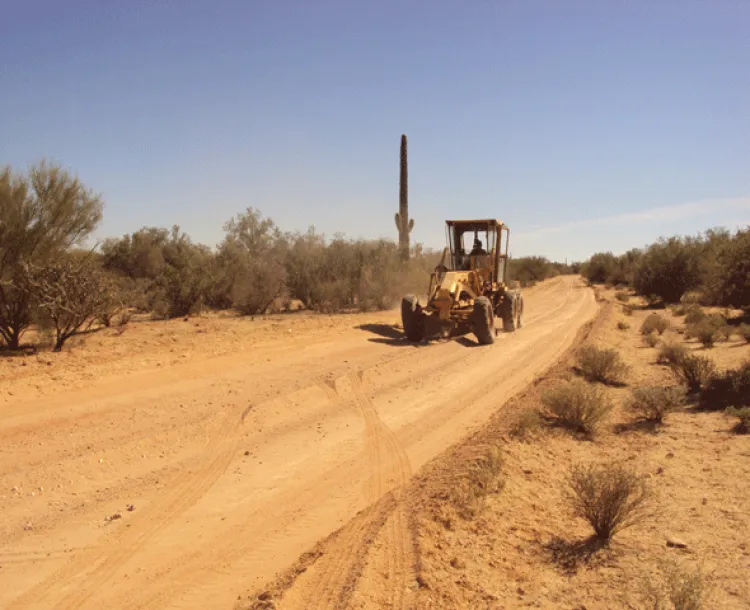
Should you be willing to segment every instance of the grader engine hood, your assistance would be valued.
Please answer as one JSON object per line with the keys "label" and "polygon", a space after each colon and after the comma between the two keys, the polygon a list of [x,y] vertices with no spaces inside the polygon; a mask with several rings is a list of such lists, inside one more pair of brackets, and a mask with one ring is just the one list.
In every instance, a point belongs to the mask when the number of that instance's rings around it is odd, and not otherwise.
{"label": "grader engine hood", "polygon": [[474,271],[447,271],[443,275],[439,283],[435,288],[430,300],[430,304],[438,310],[440,319],[449,320],[451,308],[459,304],[460,299],[476,299],[478,295],[477,290],[478,286],[474,285],[479,282]]}

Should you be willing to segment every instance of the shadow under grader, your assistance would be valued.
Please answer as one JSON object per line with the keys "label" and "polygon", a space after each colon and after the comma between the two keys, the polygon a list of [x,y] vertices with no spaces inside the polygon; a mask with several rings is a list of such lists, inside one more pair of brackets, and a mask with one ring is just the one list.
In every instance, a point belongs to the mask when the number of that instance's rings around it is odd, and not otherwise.
{"label": "shadow under grader", "polygon": [[424,347],[430,344],[454,340],[465,347],[482,347],[478,342],[467,337],[470,331],[458,329],[451,333],[449,337],[441,337],[437,335],[428,337],[420,342],[412,342],[408,340],[400,326],[391,324],[374,323],[357,325],[356,328],[379,336],[367,339],[371,342],[399,347]]}

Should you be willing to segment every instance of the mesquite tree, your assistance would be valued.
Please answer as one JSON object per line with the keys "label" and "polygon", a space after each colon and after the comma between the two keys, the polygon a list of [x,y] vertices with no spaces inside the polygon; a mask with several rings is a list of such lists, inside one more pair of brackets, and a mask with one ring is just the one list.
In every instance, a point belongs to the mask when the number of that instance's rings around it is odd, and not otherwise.
{"label": "mesquite tree", "polygon": [[401,139],[400,162],[400,196],[399,207],[400,211],[395,216],[395,220],[399,235],[399,246],[403,260],[408,260],[410,253],[410,246],[409,235],[414,226],[414,220],[409,218],[408,213],[408,170],[407,147],[407,139],[406,135],[402,135]]}
{"label": "mesquite tree", "polygon": [[24,283],[23,273],[26,264],[44,265],[46,261],[54,260],[71,247],[80,243],[95,229],[102,216],[102,202],[99,196],[88,189],[75,177],[59,167],[40,162],[24,174],[13,172],[8,166],[0,171],[0,339],[12,349],[18,349],[21,336],[31,322],[34,304],[28,291],[19,287]]}
{"label": "mesquite tree", "polygon": [[38,307],[41,317],[42,326],[48,324],[55,329],[54,351],[60,351],[67,340],[104,315],[115,305],[113,285],[100,269],[88,260],[78,260],[69,256],[59,260],[48,262],[42,267],[28,265],[24,267],[23,280],[21,288],[29,294]]}

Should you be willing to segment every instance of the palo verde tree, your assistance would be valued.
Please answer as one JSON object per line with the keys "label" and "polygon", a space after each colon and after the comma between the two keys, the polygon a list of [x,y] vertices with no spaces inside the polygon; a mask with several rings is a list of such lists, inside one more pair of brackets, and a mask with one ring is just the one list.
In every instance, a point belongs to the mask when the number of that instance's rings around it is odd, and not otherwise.
{"label": "palo verde tree", "polygon": [[9,166],[0,171],[0,338],[12,349],[17,349],[22,335],[32,321],[33,307],[33,292],[26,289],[25,274],[28,265],[42,266],[89,236],[101,220],[103,203],[100,196],[84,186],[78,178],[59,167],[43,161],[32,166],[26,174],[16,173]]}

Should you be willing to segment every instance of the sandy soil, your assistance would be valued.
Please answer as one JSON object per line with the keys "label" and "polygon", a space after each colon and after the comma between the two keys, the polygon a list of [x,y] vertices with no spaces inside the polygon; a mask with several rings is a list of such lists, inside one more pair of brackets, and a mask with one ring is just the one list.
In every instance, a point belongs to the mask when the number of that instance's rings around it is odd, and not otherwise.
{"label": "sandy soil", "polygon": [[[582,328],[577,341],[616,348],[630,367],[626,387],[606,389],[616,406],[614,413],[593,440],[581,440],[564,431],[541,429],[522,441],[510,433],[522,412],[539,407],[542,392],[573,376],[573,349],[556,365],[502,407],[480,430],[425,465],[384,519],[386,524],[371,536],[371,552],[361,558],[357,573],[343,593],[340,605],[353,608],[462,608],[637,609],[656,608],[645,603],[644,590],[663,585],[671,569],[689,577],[699,574],[704,589],[703,608],[750,609],[750,486],[750,437],[732,434],[732,420],[721,412],[708,412],[689,407],[670,415],[663,426],[651,432],[635,425],[623,406],[633,386],[676,383],[666,368],[655,363],[657,350],[643,346],[638,330],[648,311],[626,316],[609,292],[593,325]],[[592,533],[587,524],[572,515],[563,497],[567,474],[574,463],[614,461],[632,465],[648,482],[653,494],[652,517],[618,534],[608,548],[596,549],[586,542]],[[735,338],[708,351],[681,335],[682,319],[671,318],[676,327],[664,336],[715,360],[719,368],[734,366],[750,357],[750,346]],[[281,600],[281,607],[303,607],[294,596],[318,561],[308,557],[299,564],[308,568],[300,577],[290,573],[269,592]],[[502,464],[488,495],[475,497],[464,493],[479,472],[489,473],[487,454],[499,448]],[[412,543],[403,559],[391,551],[393,533],[405,521],[412,529]],[[341,547],[335,536],[314,550],[322,556]],[[400,569],[408,578],[397,595],[391,585]],[[630,324],[629,330],[617,330],[618,320]],[[411,560],[410,571],[400,567]]]}
{"label": "sandy soil", "polygon": [[[223,317],[132,324],[120,335],[113,329],[82,337],[64,354],[40,354],[0,360],[0,608],[228,608],[249,598],[268,607],[328,608],[352,602],[371,607],[408,605],[424,592],[413,588],[419,576],[419,528],[402,500],[414,472],[485,423],[500,406],[558,360],[597,310],[592,291],[572,277],[548,281],[527,292],[525,327],[514,334],[502,334],[494,345],[479,348],[471,337],[416,347],[403,342],[396,312],[344,316],[286,315],[254,320]],[[275,579],[282,598],[257,600]]]}

